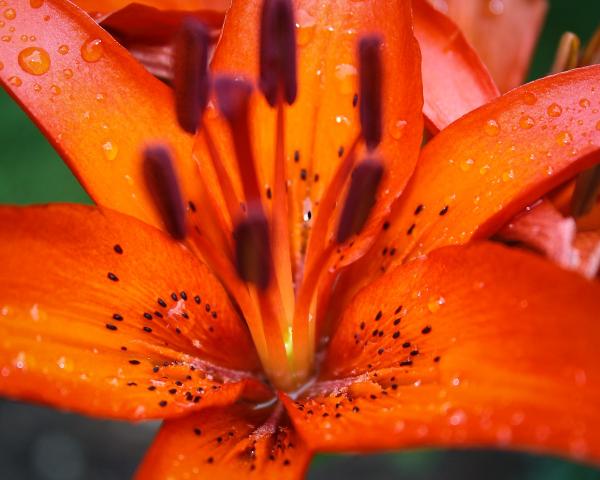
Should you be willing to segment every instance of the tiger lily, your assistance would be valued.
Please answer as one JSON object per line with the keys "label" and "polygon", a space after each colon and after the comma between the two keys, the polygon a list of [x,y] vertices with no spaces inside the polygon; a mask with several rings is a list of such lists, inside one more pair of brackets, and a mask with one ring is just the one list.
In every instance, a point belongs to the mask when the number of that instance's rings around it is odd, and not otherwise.
{"label": "tiger lily", "polygon": [[[597,162],[600,140],[598,117],[600,67],[580,68],[525,85],[459,118],[420,149],[423,126],[420,51],[413,35],[410,3],[400,0],[314,2],[310,0],[260,2],[236,0],[229,11],[210,68],[216,94],[208,97],[205,32],[189,23],[178,38],[176,94],[148,73],[130,54],[81,10],[65,0],[6,0],[2,21],[11,38],[0,44],[0,81],[48,137],[99,206],[66,205],[0,208],[0,343],[0,393],[8,397],[44,403],[90,415],[128,420],[165,419],[138,473],[139,478],[301,477],[315,451],[368,451],[419,446],[487,446],[553,453],[591,462],[600,461],[598,357],[600,286],[532,255],[485,241],[504,223],[543,194]],[[259,77],[262,95],[250,86]]]}

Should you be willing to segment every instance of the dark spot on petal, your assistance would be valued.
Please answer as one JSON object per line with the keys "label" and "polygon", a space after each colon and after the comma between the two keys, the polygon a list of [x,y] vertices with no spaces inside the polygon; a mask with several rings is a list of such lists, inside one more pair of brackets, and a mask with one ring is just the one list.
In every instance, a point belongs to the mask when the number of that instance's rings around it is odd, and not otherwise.
{"label": "dark spot on petal", "polygon": [[107,275],[108,279],[114,282],[115,282],[119,281],[118,277],[113,273],[111,272],[110,271]]}
{"label": "dark spot on petal", "polygon": [[121,246],[119,244],[115,244],[113,248],[116,253],[120,255],[123,254],[123,250]]}
{"label": "dark spot on petal", "polygon": [[117,326],[116,326],[112,324],[106,324],[106,328],[113,331],[117,330]]}
{"label": "dark spot on petal", "polygon": [[444,216],[448,211],[449,210],[449,206],[447,204],[439,213],[440,216]]}
{"label": "dark spot on petal", "polygon": [[422,334],[427,334],[431,332],[432,328],[432,327],[428,325],[429,326],[426,326],[421,330]]}

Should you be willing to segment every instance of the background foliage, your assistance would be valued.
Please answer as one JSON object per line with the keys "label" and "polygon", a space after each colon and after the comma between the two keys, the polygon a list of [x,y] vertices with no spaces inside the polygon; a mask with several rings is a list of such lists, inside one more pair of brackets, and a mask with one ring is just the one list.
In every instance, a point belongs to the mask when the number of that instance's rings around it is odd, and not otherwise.
{"label": "background foliage", "polygon": [[[0,400],[0,479],[74,480],[79,479],[124,479],[130,477],[158,426],[154,423],[133,426],[125,423],[92,420],[43,408]],[[313,464],[309,475],[310,479],[351,479],[355,478],[386,479],[490,479],[557,480],[600,480],[600,471],[549,457],[485,451],[418,451],[396,454],[363,456],[319,456]],[[0,90],[0,203],[25,204],[51,202],[71,202],[90,203],[89,198],[36,128],[4,92]],[[531,79],[543,76],[551,66],[555,48],[563,31],[570,30],[587,40],[600,21],[600,0],[550,0],[550,10],[530,74]]]}

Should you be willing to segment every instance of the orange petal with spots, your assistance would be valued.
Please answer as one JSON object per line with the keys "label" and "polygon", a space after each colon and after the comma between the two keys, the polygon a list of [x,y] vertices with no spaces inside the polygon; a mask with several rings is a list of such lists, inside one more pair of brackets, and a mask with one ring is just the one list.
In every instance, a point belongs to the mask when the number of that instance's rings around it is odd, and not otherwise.
{"label": "orange petal with spots", "polygon": [[[285,109],[285,150],[287,174],[289,182],[291,233],[296,262],[300,263],[306,248],[312,221],[318,214],[318,205],[342,158],[351,150],[359,135],[357,55],[357,41],[363,34],[380,33],[385,42],[382,52],[384,68],[384,138],[379,152],[386,164],[386,174],[380,189],[381,195],[364,233],[368,238],[377,231],[390,204],[403,189],[415,165],[422,132],[422,88],[420,78],[420,57],[412,29],[410,5],[402,0],[378,0],[370,2],[297,0],[294,4],[298,50],[298,97],[293,106]],[[212,65],[215,72],[243,74],[254,80],[258,77],[259,20],[262,1],[235,1],[228,13]],[[273,168],[275,157],[275,113],[261,97],[252,103],[252,136],[265,203],[269,203],[266,192],[273,184]],[[209,110],[205,125],[213,134],[224,162],[233,177],[233,155],[228,132]],[[214,179],[208,183],[216,185],[216,178],[209,165],[206,147],[203,142],[198,142],[197,156],[203,163],[203,172]],[[338,214],[330,216],[332,229],[337,226]],[[239,182],[234,182],[239,192]]]}
{"label": "orange petal with spots", "polygon": [[497,0],[483,1],[461,0],[429,0],[432,4],[445,13],[457,23],[489,69],[501,91],[504,92],[521,84],[526,76],[537,40],[542,28],[548,5],[546,0]]}
{"label": "orange petal with spots", "polygon": [[364,280],[409,258],[415,258],[443,245],[464,243],[473,238],[485,238],[495,233],[515,215],[569,178],[599,161],[600,133],[597,110],[600,105],[600,91],[596,88],[600,75],[600,66],[579,69],[542,79],[519,88],[463,117],[438,134],[423,150],[415,174],[389,220],[390,224],[359,268]]}
{"label": "orange petal with spots", "polygon": [[0,223],[11,226],[0,231],[0,359],[0,392],[9,397],[40,402],[89,414],[120,418],[145,418],[168,417],[211,405],[222,405],[234,401],[245,389],[257,384],[252,374],[259,366],[248,332],[221,285],[202,263],[160,231],[128,216],[105,209],[66,205],[43,207],[5,207],[0,210]]}
{"label": "orange petal with spots", "polygon": [[217,480],[239,478],[275,480],[298,479],[303,478],[311,457],[304,443],[291,426],[280,407],[256,409],[249,405],[240,404],[225,408],[213,408],[178,419],[166,421],[159,432],[136,475],[137,480],[173,478],[209,478]]}
{"label": "orange petal with spots", "polygon": [[423,56],[422,64],[424,99],[424,112],[431,130],[439,131],[463,115],[496,98],[500,94],[487,69],[454,22],[436,10],[425,0],[417,0],[412,2],[415,33]]}
{"label": "orange petal with spots", "polygon": [[[0,42],[0,54],[3,64],[0,74],[0,82],[36,123],[69,166],[94,200],[100,204],[134,216],[154,225],[162,225],[144,186],[141,153],[146,143],[160,140],[170,143],[179,162],[180,175],[186,192],[194,194],[188,198],[197,200],[197,172],[191,158],[192,139],[177,127],[170,90],[148,73],[100,27],[83,12],[69,2],[58,0],[45,0],[39,8],[32,8],[28,0],[11,1],[14,18],[6,21],[14,31],[9,42]],[[30,37],[26,44],[21,41],[22,35]]]}
{"label": "orange petal with spots", "polygon": [[498,447],[550,453],[596,462],[600,461],[600,414],[597,408],[600,397],[600,356],[597,346],[600,336],[600,285],[530,254],[489,243],[443,248],[392,271],[361,292],[347,309],[329,347],[320,380],[298,401],[285,400],[293,422],[311,449],[335,451],[351,449],[361,451],[407,447]]}

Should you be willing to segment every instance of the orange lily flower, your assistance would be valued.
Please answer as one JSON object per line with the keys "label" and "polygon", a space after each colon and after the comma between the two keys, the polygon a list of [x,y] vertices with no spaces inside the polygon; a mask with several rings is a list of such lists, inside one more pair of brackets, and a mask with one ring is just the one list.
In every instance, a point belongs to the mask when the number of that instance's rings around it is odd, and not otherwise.
{"label": "orange lily flower", "polygon": [[526,77],[537,41],[542,28],[548,6],[547,0],[495,0],[483,1],[461,0],[428,0],[433,6],[456,22],[490,71],[501,92],[505,92],[522,84]]}
{"label": "orange lily flower", "polygon": [[[45,403],[87,414],[128,420],[159,418],[166,420],[137,474],[141,478],[233,477],[298,478],[316,451],[364,451],[427,445],[507,447],[554,453],[593,462],[600,461],[599,414],[600,374],[597,350],[600,286],[531,255],[484,241],[525,206],[598,161],[600,138],[598,118],[600,66],[577,69],[523,86],[458,119],[420,150],[423,126],[420,52],[412,31],[411,5],[402,0],[316,2],[275,0],[264,2],[233,1],[211,67],[217,96],[206,104],[206,32],[190,22],[180,36],[176,67],[176,94],[153,77],[85,13],[65,0],[9,0],[2,13],[13,37],[0,45],[0,81],[49,138],[99,206],[2,207],[0,239],[0,392],[10,397]],[[246,79],[260,78],[262,98]],[[191,135],[195,122],[205,104],[200,130]]]}

